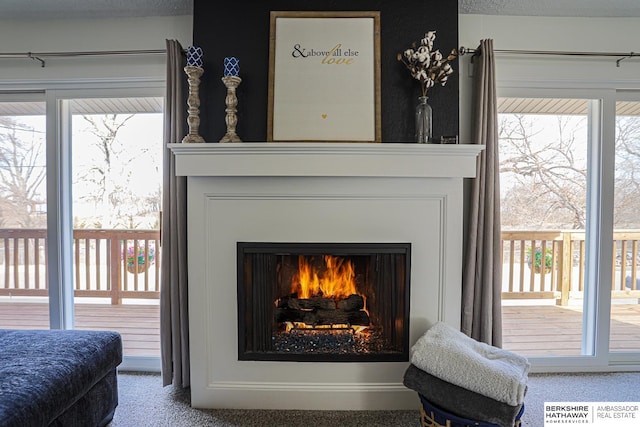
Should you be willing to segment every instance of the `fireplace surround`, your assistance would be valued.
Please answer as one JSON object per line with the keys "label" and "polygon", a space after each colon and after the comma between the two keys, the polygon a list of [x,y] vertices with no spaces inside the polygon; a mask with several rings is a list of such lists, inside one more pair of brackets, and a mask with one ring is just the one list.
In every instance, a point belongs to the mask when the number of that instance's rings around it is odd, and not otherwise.
{"label": "fireplace surround", "polygon": [[244,360],[240,352],[238,293],[238,243],[297,243],[365,245],[408,243],[409,283],[407,331],[409,348],[434,322],[442,321],[459,328],[461,298],[463,177],[475,177],[477,156],[483,147],[478,145],[371,144],[361,143],[233,143],[229,144],[169,144],[176,157],[176,174],[188,177],[188,254],[191,373],[191,405],[203,408],[330,409],[416,409],[419,404],[417,396],[402,385],[402,376],[408,365],[403,356],[397,360],[308,360],[303,363],[292,360]]}

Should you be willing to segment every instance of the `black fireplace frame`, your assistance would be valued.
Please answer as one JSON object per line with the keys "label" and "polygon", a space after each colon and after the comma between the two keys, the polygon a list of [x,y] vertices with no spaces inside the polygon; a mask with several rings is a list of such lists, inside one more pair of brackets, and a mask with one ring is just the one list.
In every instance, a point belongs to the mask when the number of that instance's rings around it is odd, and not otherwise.
{"label": "black fireplace frame", "polygon": [[[238,360],[257,361],[335,362],[407,362],[409,358],[410,285],[411,269],[411,243],[321,243],[299,242],[292,243],[280,242],[237,242],[237,272]],[[254,298],[248,293],[259,292],[268,292],[267,286],[261,287],[253,284],[248,291],[245,281],[245,269],[244,260],[246,254],[259,254],[267,256],[286,254],[292,254],[321,255],[330,254],[336,256],[349,256],[383,254],[404,256],[402,294],[398,297],[403,298],[402,313],[396,313],[395,319],[402,318],[402,326],[400,336],[402,349],[396,352],[365,354],[294,353],[261,351],[253,351],[250,346],[246,344],[248,327],[247,317],[255,314],[246,312],[247,298]],[[273,314],[268,312],[258,314],[265,319],[273,318]],[[272,325],[264,324],[263,328],[272,328]]]}

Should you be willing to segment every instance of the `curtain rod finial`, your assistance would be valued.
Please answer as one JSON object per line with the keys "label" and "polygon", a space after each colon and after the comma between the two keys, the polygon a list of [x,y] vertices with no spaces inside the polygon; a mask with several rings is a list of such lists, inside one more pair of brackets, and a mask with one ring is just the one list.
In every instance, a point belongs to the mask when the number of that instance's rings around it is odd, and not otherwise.
{"label": "curtain rod finial", "polygon": [[42,59],[38,57],[33,55],[32,52],[28,52],[27,55],[30,59],[39,61],[41,63],[41,67],[44,68],[45,66],[45,61]]}
{"label": "curtain rod finial", "polygon": [[480,52],[478,49],[472,49],[461,46],[458,50],[460,56],[467,55],[465,54],[470,54],[474,56],[475,56],[481,53]]}
{"label": "curtain rod finial", "polygon": [[632,58],[635,56],[639,56],[635,53],[633,52],[629,52],[631,53],[627,56],[625,56],[616,60],[616,67],[620,67],[620,63],[624,60],[627,59]]}

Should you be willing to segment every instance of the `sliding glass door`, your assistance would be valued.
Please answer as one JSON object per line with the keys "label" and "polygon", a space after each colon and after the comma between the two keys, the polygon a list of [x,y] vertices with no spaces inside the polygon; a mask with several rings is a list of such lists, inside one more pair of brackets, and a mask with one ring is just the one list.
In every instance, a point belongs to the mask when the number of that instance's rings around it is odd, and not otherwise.
{"label": "sliding glass door", "polygon": [[105,87],[74,90],[56,89],[25,93],[0,93],[0,328],[36,328],[116,330],[123,336],[125,367],[137,369],[159,369],[160,222],[163,121],[163,87],[137,85],[127,88]]}
{"label": "sliding glass door", "polygon": [[26,329],[49,328],[49,313],[47,275],[47,253],[46,249],[47,229],[46,178],[46,122],[44,93],[0,94],[0,328],[13,328]]}
{"label": "sliding glass door", "polygon": [[608,348],[618,356],[640,354],[640,94],[633,92],[620,92],[616,103],[615,170],[614,229],[614,256],[612,260],[613,275],[611,285],[610,341]]}
{"label": "sliding glass door", "polygon": [[73,245],[74,319],[75,328],[116,330],[122,334],[125,356],[160,356],[159,332],[160,248],[160,216],[162,173],[162,115],[163,97],[90,97],[67,99],[70,127]]}
{"label": "sliding glass door", "polygon": [[503,335],[505,348],[532,357],[591,355],[593,350],[584,347],[585,312],[588,287],[593,285],[585,279],[587,236],[588,153],[594,136],[590,131],[590,105],[598,101],[574,98],[499,98],[499,122],[501,209],[503,249]]}
{"label": "sliding glass door", "polygon": [[[577,96],[558,97],[561,92],[582,95],[580,91],[555,91],[514,89],[503,91],[508,95],[499,99],[499,111],[503,262],[503,325],[504,347],[529,357],[539,370],[624,369],[640,362],[640,189],[640,94],[636,92],[605,90],[586,90],[592,98]],[[525,92],[537,96],[522,97]]]}

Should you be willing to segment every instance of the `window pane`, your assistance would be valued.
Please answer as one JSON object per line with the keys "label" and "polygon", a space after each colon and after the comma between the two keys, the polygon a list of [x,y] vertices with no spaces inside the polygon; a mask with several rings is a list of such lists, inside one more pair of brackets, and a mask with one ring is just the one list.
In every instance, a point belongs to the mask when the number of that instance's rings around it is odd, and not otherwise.
{"label": "window pane", "polygon": [[49,313],[47,280],[46,213],[46,126],[44,102],[0,102],[0,328],[37,329],[49,329]]}
{"label": "window pane", "polygon": [[159,239],[162,161],[162,98],[98,98],[94,99],[77,99],[70,102],[72,117],[72,155],[75,298],[75,328],[117,330],[122,334],[125,356],[159,356],[159,323],[160,243]]}
{"label": "window pane", "polygon": [[586,207],[587,181],[588,101],[577,99],[552,99],[500,98],[499,103],[499,124],[501,211],[503,250],[503,348],[529,356],[575,356],[582,354],[582,341]]}
{"label": "window pane", "polygon": [[616,102],[616,145],[614,223],[614,250],[610,334],[610,351],[640,351],[640,211],[640,102]]}

